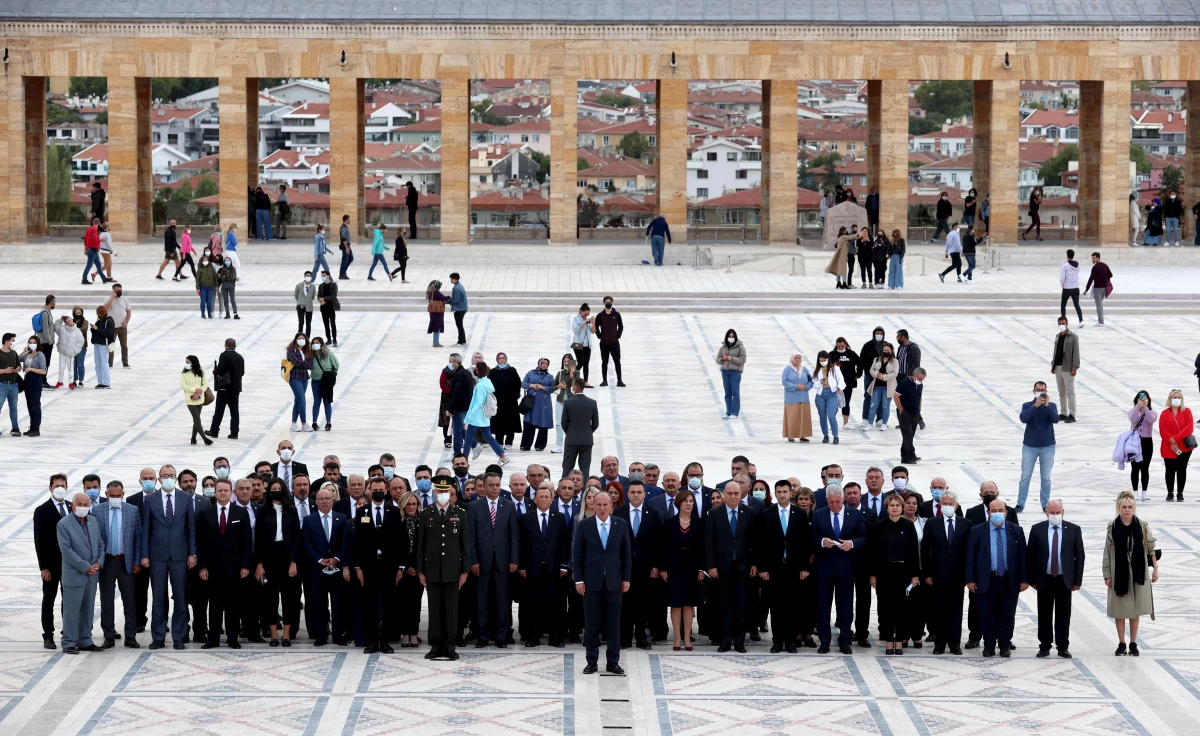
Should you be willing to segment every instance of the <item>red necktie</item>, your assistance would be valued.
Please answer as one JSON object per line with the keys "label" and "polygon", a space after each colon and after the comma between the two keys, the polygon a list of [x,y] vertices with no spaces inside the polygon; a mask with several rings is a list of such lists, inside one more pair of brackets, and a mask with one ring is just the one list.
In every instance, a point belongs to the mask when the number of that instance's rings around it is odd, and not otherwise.
{"label": "red necktie", "polygon": [[226,531],[226,507],[221,507],[220,526],[219,526],[221,535],[224,535]]}

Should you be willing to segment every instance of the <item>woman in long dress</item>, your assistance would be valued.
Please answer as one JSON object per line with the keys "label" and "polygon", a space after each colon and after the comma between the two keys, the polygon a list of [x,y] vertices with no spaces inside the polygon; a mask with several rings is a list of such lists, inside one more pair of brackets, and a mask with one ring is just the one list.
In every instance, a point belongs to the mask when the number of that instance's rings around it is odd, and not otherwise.
{"label": "woman in long dress", "polygon": [[692,651],[691,628],[694,613],[702,598],[703,562],[704,549],[702,521],[695,507],[695,496],[689,492],[677,493],[673,502],[679,511],[666,524],[663,532],[666,566],[660,573],[667,585],[666,601],[670,611],[674,638],[673,651]]}
{"label": "woman in long dress", "polygon": [[[1115,619],[1119,642],[1115,656],[1140,655],[1136,641],[1141,616],[1147,614],[1154,618],[1154,610],[1151,583],[1158,582],[1159,570],[1155,547],[1156,540],[1145,521],[1136,516],[1136,501],[1131,491],[1122,491],[1117,498],[1117,516],[1108,526],[1104,551],[1102,573],[1108,590],[1106,616]],[[1128,621],[1129,640],[1126,644],[1126,621]],[[1147,566],[1152,567],[1151,575],[1147,575]]]}
{"label": "woman in long dress", "polygon": [[807,368],[802,365],[802,357],[800,353],[795,353],[783,371],[782,382],[784,389],[784,401],[783,436],[792,442],[798,439],[802,442],[808,442],[812,432],[811,407],[809,401],[809,391],[813,385],[813,379]]}

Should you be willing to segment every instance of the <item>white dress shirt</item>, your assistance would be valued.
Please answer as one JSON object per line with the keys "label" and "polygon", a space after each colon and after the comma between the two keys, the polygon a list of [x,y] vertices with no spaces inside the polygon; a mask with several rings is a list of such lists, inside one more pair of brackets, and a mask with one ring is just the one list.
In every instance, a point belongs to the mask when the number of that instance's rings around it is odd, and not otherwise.
{"label": "white dress shirt", "polygon": [[283,525],[282,519],[283,513],[283,506],[281,502],[280,504],[273,504],[273,508],[276,518],[276,528],[274,541],[279,542],[283,541],[282,529]]}

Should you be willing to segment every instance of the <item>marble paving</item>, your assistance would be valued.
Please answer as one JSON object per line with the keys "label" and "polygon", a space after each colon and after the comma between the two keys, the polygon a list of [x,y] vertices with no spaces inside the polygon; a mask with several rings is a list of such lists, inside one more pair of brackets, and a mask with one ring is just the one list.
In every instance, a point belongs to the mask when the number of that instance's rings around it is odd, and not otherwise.
{"label": "marble paving", "polygon": [[[311,468],[327,453],[339,454],[345,472],[359,472],[389,451],[407,475],[416,464],[448,464],[436,425],[437,373],[449,350],[429,348],[424,314],[342,313],[340,374],[331,432],[289,433],[292,396],[278,375],[279,360],[294,331],[293,313],[250,312],[237,322],[206,322],[189,313],[138,311],[131,326],[131,369],[114,368],[111,391],[94,391],[90,355],[86,388],[45,393],[41,439],[0,437],[0,722],[6,734],[324,734],[328,733],[501,734],[596,734],[611,731],[609,681],[582,677],[582,648],[465,652],[459,663],[427,663],[418,649],[381,657],[350,649],[246,646],[242,651],[113,651],[72,657],[40,648],[39,590],[30,519],[52,472],[67,472],[74,489],[90,471],[133,484],[140,468],[169,462],[203,472],[222,454],[243,474],[287,437]],[[1083,329],[1076,425],[1059,425],[1054,491],[1084,530],[1088,561],[1083,590],[1075,596],[1070,661],[1036,659],[1036,600],[1032,590],[1021,596],[1013,660],[931,656],[929,648],[886,659],[878,647],[848,656],[770,656],[761,643],[744,656],[719,655],[706,645],[678,655],[663,647],[625,652],[631,729],[639,735],[764,734],[1194,733],[1200,708],[1200,489],[1188,489],[1188,503],[1165,505],[1161,459],[1151,465],[1152,500],[1140,507],[1164,550],[1155,621],[1142,619],[1141,658],[1112,658],[1115,637],[1100,571],[1104,526],[1113,515],[1113,496],[1130,482],[1109,460],[1136,390],[1148,389],[1158,406],[1175,386],[1200,407],[1193,370],[1199,321],[1193,315],[1111,316],[1108,327]],[[1048,379],[1055,315],[894,315],[885,312],[627,315],[622,343],[626,389],[595,388],[601,415],[593,470],[603,455],[658,463],[667,471],[700,460],[710,484],[727,478],[729,457],[746,453],[767,480],[793,475],[816,487],[819,467],[835,461],[860,482],[868,466],[898,463],[899,431],[841,428],[841,445],[823,445],[816,415],[814,444],[789,444],[781,439],[780,374],[792,352],[800,350],[808,364],[840,334],[857,349],[879,324],[890,334],[906,327],[925,353],[927,427],[916,439],[922,462],[912,469],[913,486],[924,490],[935,475],[970,500],[984,479],[996,479],[1005,498],[1015,503],[1021,438],[1018,410],[1035,380]],[[226,337],[235,337],[247,361],[241,439],[192,448],[178,377],[183,357],[193,353],[210,366]],[[520,371],[567,352],[569,315],[470,312],[466,353],[504,351]],[[749,349],[741,418],[723,422],[722,388],[712,352],[727,327],[736,328]],[[508,473],[537,462],[558,473],[561,455],[514,452]],[[0,328],[27,335],[30,314],[0,309]],[[478,469],[495,460],[489,450],[472,464]],[[850,398],[854,416],[861,411],[860,391]],[[594,385],[601,368],[598,354],[591,365]]]}

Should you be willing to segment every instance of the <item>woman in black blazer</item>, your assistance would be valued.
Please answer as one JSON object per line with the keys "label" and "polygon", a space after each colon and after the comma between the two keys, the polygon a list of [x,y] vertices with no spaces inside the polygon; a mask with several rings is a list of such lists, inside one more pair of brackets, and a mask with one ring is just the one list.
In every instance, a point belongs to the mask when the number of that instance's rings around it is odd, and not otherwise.
{"label": "woman in black blazer", "polygon": [[[797,605],[798,615],[797,626],[798,646],[816,649],[817,645],[813,637],[816,623],[817,601],[816,576],[812,574],[799,581],[797,590]],[[795,497],[795,504],[802,513],[794,523],[803,523],[801,535],[801,539],[809,539],[815,503],[814,495],[811,489],[802,486]],[[811,569],[812,554],[805,564],[805,569]]]}
{"label": "woman in black blazer", "polygon": [[399,563],[403,570],[403,574],[397,590],[399,615],[397,625],[400,647],[417,647],[419,643],[418,633],[423,589],[416,569],[420,506],[417,494],[410,491],[403,494],[398,503],[401,510],[402,525],[400,537],[398,541],[399,553]]}
{"label": "woman in black blazer", "polygon": [[[264,619],[270,622],[270,647],[280,646],[278,635],[280,601],[283,609],[283,621],[288,622],[299,619],[301,582],[298,576],[297,561],[301,547],[300,523],[285,482],[278,477],[269,481],[265,505],[258,511],[255,535],[255,555],[258,563],[255,575],[264,588],[262,600]],[[293,632],[289,623],[283,623],[282,647],[290,647]]]}
{"label": "woman in black blazer", "polygon": [[903,655],[903,642],[908,638],[910,629],[920,624],[924,615],[917,598],[909,595],[907,589],[919,586],[919,549],[916,529],[912,522],[903,517],[904,500],[898,495],[890,493],[885,501],[887,516],[871,527],[871,538],[867,551],[870,556],[871,571],[870,582],[877,592],[879,622],[882,640],[887,642],[885,655]]}

